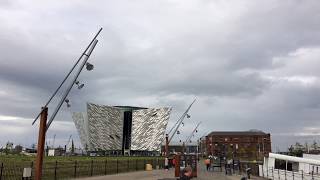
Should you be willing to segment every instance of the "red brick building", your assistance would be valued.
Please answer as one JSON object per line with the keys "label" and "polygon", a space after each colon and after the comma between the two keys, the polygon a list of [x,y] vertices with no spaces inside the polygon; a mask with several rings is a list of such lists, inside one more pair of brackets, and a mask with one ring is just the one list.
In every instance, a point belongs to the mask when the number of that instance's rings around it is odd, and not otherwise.
{"label": "red brick building", "polygon": [[206,137],[201,139],[201,143],[200,150],[204,155],[211,155],[216,156],[222,158],[226,157],[228,159],[251,160],[263,160],[263,157],[267,155],[271,150],[271,139],[270,134],[265,133],[261,131],[255,130],[251,130],[249,131],[214,131],[207,135]]}

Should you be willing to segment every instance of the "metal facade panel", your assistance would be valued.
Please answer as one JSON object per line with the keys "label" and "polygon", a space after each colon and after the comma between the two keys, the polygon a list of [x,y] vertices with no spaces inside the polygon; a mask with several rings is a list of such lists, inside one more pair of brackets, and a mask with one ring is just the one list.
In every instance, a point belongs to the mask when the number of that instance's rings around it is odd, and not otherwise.
{"label": "metal facade panel", "polygon": [[123,114],[121,109],[109,106],[99,105],[89,103],[87,104],[88,122],[88,135],[89,133],[88,139],[90,143],[94,149],[91,150],[122,150],[123,126]]}
{"label": "metal facade panel", "polygon": [[74,112],[72,116],[74,122],[80,138],[81,143],[83,147],[86,147],[87,144],[89,147],[88,136],[88,130],[87,121],[87,117],[86,113],[82,112]]}
{"label": "metal facade panel", "polygon": [[131,150],[146,151],[160,151],[161,144],[164,140],[165,136],[165,132],[169,118],[171,110],[171,108],[149,108],[151,109],[134,110],[132,116],[132,133],[131,146]]}

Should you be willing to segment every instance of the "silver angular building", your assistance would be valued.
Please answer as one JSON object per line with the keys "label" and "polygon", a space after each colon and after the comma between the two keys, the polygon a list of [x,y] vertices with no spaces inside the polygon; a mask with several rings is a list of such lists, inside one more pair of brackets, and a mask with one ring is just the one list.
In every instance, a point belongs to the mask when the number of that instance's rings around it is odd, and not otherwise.
{"label": "silver angular building", "polygon": [[108,151],[132,154],[144,152],[160,152],[161,144],[164,141],[166,128],[168,123],[171,111],[171,108],[166,107],[162,108],[149,108],[125,106],[113,106],[99,105],[91,103],[87,103],[87,112],[74,112],[72,117],[73,119],[79,135],[81,143],[87,151]]}

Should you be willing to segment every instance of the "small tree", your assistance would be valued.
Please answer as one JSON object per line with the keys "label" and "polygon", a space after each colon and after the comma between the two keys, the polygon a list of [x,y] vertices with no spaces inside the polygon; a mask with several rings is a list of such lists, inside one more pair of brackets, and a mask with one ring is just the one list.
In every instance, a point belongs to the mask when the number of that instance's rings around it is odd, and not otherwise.
{"label": "small tree", "polygon": [[293,146],[292,144],[288,149],[289,153],[289,155],[293,156],[302,157],[303,155],[303,153],[305,149],[305,147],[298,142],[295,142],[297,143]]}
{"label": "small tree", "polygon": [[6,146],[4,150],[5,154],[8,155],[9,151],[8,147]]}
{"label": "small tree", "polygon": [[311,146],[312,149],[314,150],[318,150],[318,145],[316,141],[314,140]]}
{"label": "small tree", "polygon": [[308,142],[305,142],[304,151],[305,152],[309,152],[309,147]]}

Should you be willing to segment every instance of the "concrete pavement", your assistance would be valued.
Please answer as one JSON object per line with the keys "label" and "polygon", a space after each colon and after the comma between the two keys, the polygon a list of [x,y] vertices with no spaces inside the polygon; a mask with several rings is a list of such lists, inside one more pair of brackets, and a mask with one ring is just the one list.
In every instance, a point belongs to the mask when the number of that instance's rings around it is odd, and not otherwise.
{"label": "concrete pavement", "polygon": [[[174,174],[174,170],[172,169],[168,171],[164,170],[143,171],[142,171],[118,174],[113,175],[101,176],[86,178],[82,178],[82,180],[175,180]],[[234,175],[230,176],[230,175],[226,176],[223,172],[216,172],[206,171],[204,167],[201,165],[199,165],[198,173],[198,177],[192,179],[199,180],[240,180],[242,176],[240,175]],[[260,180],[263,178],[255,177],[250,178],[256,180]]]}

